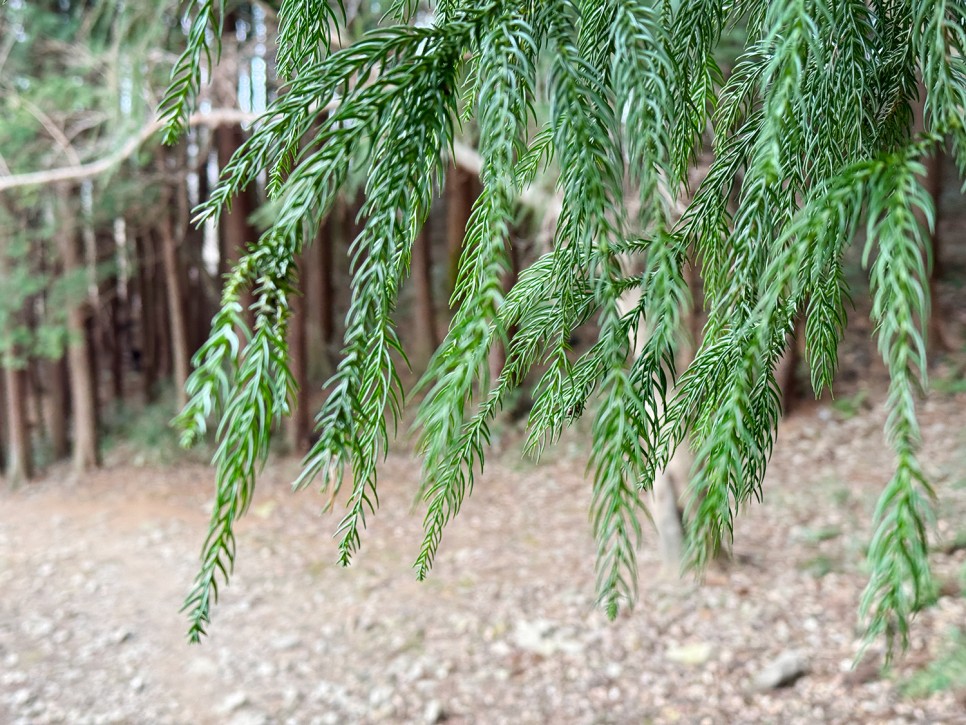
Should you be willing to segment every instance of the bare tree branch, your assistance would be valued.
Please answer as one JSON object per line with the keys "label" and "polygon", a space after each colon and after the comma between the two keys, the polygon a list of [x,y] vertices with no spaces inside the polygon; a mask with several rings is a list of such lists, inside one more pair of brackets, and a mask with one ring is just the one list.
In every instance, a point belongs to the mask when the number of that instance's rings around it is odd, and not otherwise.
{"label": "bare tree branch", "polygon": [[[113,153],[95,161],[58,168],[13,175],[0,175],[0,192],[20,188],[93,178],[109,171],[137,152],[139,148],[161,130],[164,125],[161,121],[154,120],[129,139]],[[188,125],[215,128],[225,125],[242,124],[252,124],[260,115],[233,109],[214,109],[209,111],[193,113],[188,120]],[[455,165],[468,172],[478,176],[482,168],[482,160],[476,150],[463,143],[455,142],[452,149],[453,161]],[[559,213],[560,200],[536,187],[529,187],[522,195],[520,201],[528,206],[543,208],[549,211],[554,221]]]}
{"label": "bare tree branch", "polygon": [[[107,172],[131,156],[144,144],[163,128],[164,124],[156,120],[147,125],[137,134],[129,139],[113,153],[105,157],[89,163],[21,174],[0,176],[0,192],[18,188],[50,184],[55,182],[74,181],[95,177]],[[258,118],[257,114],[231,109],[218,109],[206,112],[196,112],[189,117],[188,126],[206,126],[210,128],[233,124],[250,124]]]}

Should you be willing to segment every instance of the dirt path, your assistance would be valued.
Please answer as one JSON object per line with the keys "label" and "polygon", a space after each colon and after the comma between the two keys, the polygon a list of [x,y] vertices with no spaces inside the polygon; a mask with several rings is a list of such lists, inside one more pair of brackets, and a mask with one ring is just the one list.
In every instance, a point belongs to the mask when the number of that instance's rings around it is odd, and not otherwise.
{"label": "dirt path", "polygon": [[[262,479],[254,508],[241,528],[236,576],[216,612],[208,642],[187,648],[180,605],[192,576],[207,519],[211,479],[205,467],[140,468],[116,464],[79,482],[57,475],[15,492],[0,491],[0,723],[395,723],[888,722],[966,722],[966,702],[955,692],[914,701],[901,696],[897,683],[936,654],[954,626],[966,626],[966,602],[955,586],[965,552],[937,556],[937,568],[947,585],[936,605],[916,619],[912,651],[895,673],[881,680],[875,668],[847,669],[857,649],[855,610],[864,582],[861,559],[872,504],[892,464],[881,440],[882,413],[877,409],[849,417],[819,406],[784,425],[762,505],[752,507],[738,525],[734,562],[712,569],[703,588],[656,581],[657,562],[649,543],[641,558],[642,602],[613,625],[593,608],[593,545],[589,537],[580,430],[556,447],[542,466],[518,461],[515,449],[490,466],[460,518],[448,529],[436,569],[428,583],[417,584],[409,567],[417,552],[421,520],[408,512],[418,466],[405,457],[391,457],[382,472],[382,508],[370,523],[357,564],[348,571],[334,566],[336,516],[318,516],[319,496],[288,493],[296,462],[277,460]],[[923,414],[928,464],[941,494],[939,530],[947,535],[966,529],[966,395],[930,401]],[[775,658],[796,652],[805,658],[809,673],[787,688],[756,693],[750,683]]]}

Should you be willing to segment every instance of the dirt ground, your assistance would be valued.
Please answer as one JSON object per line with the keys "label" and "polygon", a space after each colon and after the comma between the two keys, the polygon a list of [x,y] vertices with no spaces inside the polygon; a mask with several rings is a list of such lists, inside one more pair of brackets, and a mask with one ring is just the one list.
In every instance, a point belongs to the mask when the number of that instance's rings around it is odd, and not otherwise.
{"label": "dirt ground", "polygon": [[[703,585],[670,583],[659,578],[652,534],[641,552],[641,600],[635,610],[611,624],[594,608],[593,551],[587,516],[590,486],[584,476],[586,431],[578,426],[539,465],[522,460],[511,429],[460,517],[449,528],[430,581],[417,584],[410,567],[419,547],[420,515],[409,510],[419,465],[404,455],[393,455],[382,469],[381,502],[352,569],[335,566],[335,514],[320,516],[321,497],[289,492],[298,461],[274,459],[262,477],[253,508],[241,526],[236,574],[215,612],[210,638],[200,646],[185,645],[186,620],[178,610],[191,582],[210,507],[211,473],[200,464],[136,467],[117,454],[100,473],[75,481],[56,468],[42,481],[14,491],[0,489],[0,723],[505,723],[966,722],[966,695],[953,690],[914,700],[901,689],[908,676],[938,655],[956,627],[966,627],[966,601],[960,589],[966,551],[937,552],[933,561],[943,586],[940,598],[914,624],[911,650],[892,673],[879,674],[880,651],[851,671],[858,644],[856,609],[865,581],[862,559],[872,506],[893,462],[882,440],[882,393],[861,390],[843,403],[814,405],[783,422],[762,505],[752,505],[738,521],[733,559],[710,570]],[[966,392],[929,397],[922,410],[926,465],[939,493],[936,541],[949,541],[966,529]],[[755,690],[755,677],[777,658],[803,661],[808,673],[786,688]]]}

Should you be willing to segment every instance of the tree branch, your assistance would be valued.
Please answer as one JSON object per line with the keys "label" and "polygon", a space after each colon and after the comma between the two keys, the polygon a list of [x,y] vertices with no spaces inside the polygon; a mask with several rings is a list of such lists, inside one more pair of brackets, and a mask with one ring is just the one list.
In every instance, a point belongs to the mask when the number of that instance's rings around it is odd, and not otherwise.
{"label": "tree branch", "polygon": [[[65,167],[12,175],[0,175],[0,192],[21,188],[88,179],[104,174],[130,157],[165,126],[163,122],[156,120],[148,124],[113,153],[95,161]],[[242,124],[252,124],[260,115],[233,109],[215,109],[207,112],[197,112],[190,115],[187,125],[215,128],[225,125]],[[479,176],[483,161],[476,150],[458,141],[453,144],[453,164],[466,171]],[[549,208],[554,219],[556,215],[552,213],[559,204],[559,200],[536,187],[529,187],[522,195],[520,201],[528,206]]]}
{"label": "tree branch", "polygon": [[[165,125],[156,119],[148,124],[113,153],[103,158],[88,163],[21,174],[0,176],[0,192],[26,187],[69,181],[76,181],[95,177],[107,172],[131,156]],[[214,128],[224,125],[252,123],[258,118],[257,114],[231,109],[217,109],[205,113],[197,112],[191,115],[188,120],[188,126],[203,126]]]}

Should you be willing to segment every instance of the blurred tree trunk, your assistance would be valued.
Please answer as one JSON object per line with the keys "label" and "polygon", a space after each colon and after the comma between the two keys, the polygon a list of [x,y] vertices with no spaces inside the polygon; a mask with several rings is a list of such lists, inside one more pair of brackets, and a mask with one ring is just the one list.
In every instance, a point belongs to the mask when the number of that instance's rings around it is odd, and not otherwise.
{"label": "blurred tree trunk", "polygon": [[339,231],[338,226],[345,223],[345,206],[341,201],[337,201],[326,220],[321,224],[315,239],[303,252],[300,278],[304,297],[301,301],[305,315],[306,374],[308,378],[327,377],[333,372],[332,353],[335,331],[335,312],[333,286],[333,247]]}
{"label": "blurred tree trunk", "polygon": [[153,402],[157,393],[158,367],[157,362],[156,313],[154,276],[156,268],[152,246],[148,233],[139,230],[136,237],[137,272],[140,324],[140,348],[135,358],[135,364],[142,372],[144,397],[146,402]]}
{"label": "blurred tree trunk", "polygon": [[[81,300],[70,305],[67,312],[68,352],[68,368],[72,398],[71,405],[73,413],[73,463],[75,471],[82,472],[99,465],[96,392],[93,384],[94,372],[91,368],[88,331],[87,300]],[[65,275],[73,275],[83,269],[83,261],[78,249],[76,232],[71,222],[71,188],[63,183],[59,183],[56,188],[58,216],[57,241]]]}
{"label": "blurred tree trunk", "polygon": [[156,346],[158,359],[158,370],[159,380],[168,381],[172,375],[172,356],[170,312],[164,269],[164,242],[159,230],[155,228],[151,234],[152,242],[155,258],[155,271],[153,276],[155,311],[155,333],[157,340]]}
{"label": "blurred tree trunk", "polygon": [[930,235],[932,265],[929,278],[929,288],[931,307],[927,332],[927,341],[930,351],[934,355],[952,350],[953,346],[947,338],[946,329],[946,316],[948,311],[942,303],[937,284],[944,277],[943,248],[940,232],[940,225],[942,218],[942,195],[944,187],[944,153],[937,148],[934,153],[925,160],[926,170],[926,186],[932,198],[934,207],[934,225]]}
{"label": "blurred tree trunk", "polygon": [[[4,409],[6,441],[5,474],[9,485],[17,485],[31,478],[33,474],[29,419],[27,408],[28,380],[23,364],[18,359],[18,350],[14,348],[5,351],[0,359],[4,391]],[[8,265],[5,247],[0,244],[0,278],[6,277]],[[22,314],[21,310],[10,315],[9,323],[12,329],[19,324]],[[7,334],[8,330],[0,330],[0,334]]]}
{"label": "blurred tree trunk", "polygon": [[113,278],[110,293],[107,312],[108,312],[111,365],[112,393],[116,404],[123,404],[125,391],[124,380],[124,344],[125,338],[122,331],[122,304],[119,293],[117,279]]}
{"label": "blurred tree trunk", "polygon": [[445,183],[446,199],[446,214],[447,220],[446,231],[448,255],[447,287],[450,294],[455,287],[459,271],[459,264],[466,228],[477,193],[477,179],[458,167],[452,167],[447,174]]}
{"label": "blurred tree trunk", "polygon": [[415,296],[415,334],[417,342],[414,347],[417,352],[417,365],[423,370],[439,344],[439,340],[435,316],[435,304],[432,281],[432,240],[430,220],[426,221],[413,246],[411,265]]}
{"label": "blurred tree trunk", "polygon": [[[257,231],[248,220],[257,207],[256,190],[250,187],[231,200],[231,209],[222,211],[220,227],[220,271],[222,275],[230,271],[243,253],[248,244],[257,240],[258,236]],[[244,132],[238,125],[224,125],[215,130],[218,162],[220,170],[225,167],[236,150],[245,140]],[[250,325],[253,320],[253,314],[250,309],[253,302],[252,292],[248,289],[242,296],[240,301],[245,312],[245,318]]]}
{"label": "blurred tree trunk", "polygon": [[[679,501],[681,493],[687,486],[693,461],[689,446],[686,441],[677,447],[666,468],[658,472],[653,484],[649,509],[658,535],[658,546],[661,563],[662,574],[672,578],[681,576],[684,561],[685,549],[685,530]],[[640,292],[636,290],[623,294],[617,302],[622,317],[637,308]],[[693,356],[697,346],[697,336],[679,350],[678,369],[683,369]],[[633,357],[639,356],[646,342],[647,336],[646,322],[642,321],[638,328],[636,339],[632,339]],[[695,301],[690,311],[686,329],[693,331],[697,326],[695,318],[701,306]],[[699,299],[694,278],[688,281],[695,299]],[[660,415],[664,412],[657,409],[656,414]]]}
{"label": "blurred tree trunk", "polygon": [[[934,225],[930,232],[928,253],[931,257],[932,265],[929,275],[930,311],[927,327],[927,343],[930,357],[934,359],[937,354],[950,351],[951,347],[946,335],[946,311],[939,295],[937,282],[942,278],[942,253],[939,227],[941,216],[941,199],[943,188],[943,160],[941,151],[937,149],[924,161],[925,169],[925,177],[921,180],[932,198],[934,209]],[[924,130],[926,90],[923,82],[918,82],[918,99],[913,105],[913,131],[917,133]],[[925,224],[926,220],[922,214],[917,212],[916,216],[921,224]]]}
{"label": "blurred tree trunk", "polygon": [[[115,265],[117,258],[117,245],[113,225],[103,226],[93,231],[93,260],[88,262],[93,270],[91,274],[96,282],[96,295],[92,302],[94,323],[92,337],[95,359],[105,362],[105,368],[110,376],[110,397],[116,405],[122,402],[124,393],[122,360],[123,356],[122,340],[118,332],[117,318],[119,311],[118,279]],[[115,267],[115,271],[98,280],[96,270],[102,265]]]}
{"label": "blurred tree trunk", "polygon": [[97,340],[99,329],[96,315],[91,313],[89,306],[84,322],[85,336],[85,348],[87,357],[90,386],[92,392],[93,414],[93,419],[99,422],[102,418],[102,403],[101,378],[100,374],[101,368]]}
{"label": "blurred tree trunk", "polygon": [[7,415],[7,408],[5,384],[4,376],[0,374],[0,470],[5,470],[7,458],[7,450],[9,443],[9,437],[7,428],[8,424]]}
{"label": "blurred tree trunk", "polygon": [[[179,224],[185,231],[185,241],[182,247],[187,291],[186,322],[189,352],[189,358],[206,342],[210,329],[210,324],[219,296],[218,291],[219,281],[212,278],[207,269],[204,257],[205,227],[197,228],[191,223],[190,203],[186,184],[179,190]],[[199,199],[204,200],[208,198],[208,189],[207,176],[203,169],[198,173]]]}
{"label": "blurred tree trunk", "polygon": [[55,360],[44,361],[42,368],[42,376],[44,380],[45,399],[44,403],[45,415],[44,413],[45,426],[54,460],[60,460],[66,458],[70,452],[68,430],[68,422],[70,415],[68,373],[65,356]]}
{"label": "blurred tree trunk", "polygon": [[32,478],[33,474],[30,432],[27,410],[27,382],[26,371],[8,361],[3,370],[5,392],[7,437],[5,474],[9,484],[16,485]]}
{"label": "blurred tree trunk", "polygon": [[782,413],[786,416],[796,408],[802,397],[802,391],[799,386],[797,372],[802,354],[803,321],[799,318],[787,340],[787,346],[776,366],[774,374],[780,393],[782,404]]}
{"label": "blurred tree trunk", "polygon": [[[503,340],[494,339],[491,347],[488,364],[491,384],[499,377],[506,363],[506,345]],[[518,281],[520,267],[519,252],[518,248],[511,239],[508,243],[508,254],[510,266],[502,279],[504,294],[508,293]],[[513,338],[514,330],[507,330],[507,343]]]}
{"label": "blurred tree trunk", "polygon": [[[310,438],[310,425],[306,347],[306,315],[305,297],[297,291],[290,295],[289,301],[292,312],[288,328],[288,346],[290,371],[297,387],[291,397],[290,404],[292,408],[286,423],[287,438],[292,452],[301,454],[307,451]],[[299,268],[304,267],[304,257],[299,260]]]}
{"label": "blurred tree trunk", "polygon": [[172,366],[172,373],[176,407],[180,411],[187,403],[185,387],[189,372],[189,354],[185,318],[181,266],[179,262],[179,235],[176,235],[172,221],[172,207],[171,190],[169,189],[163,194],[157,227],[162,253],[169,332]]}

